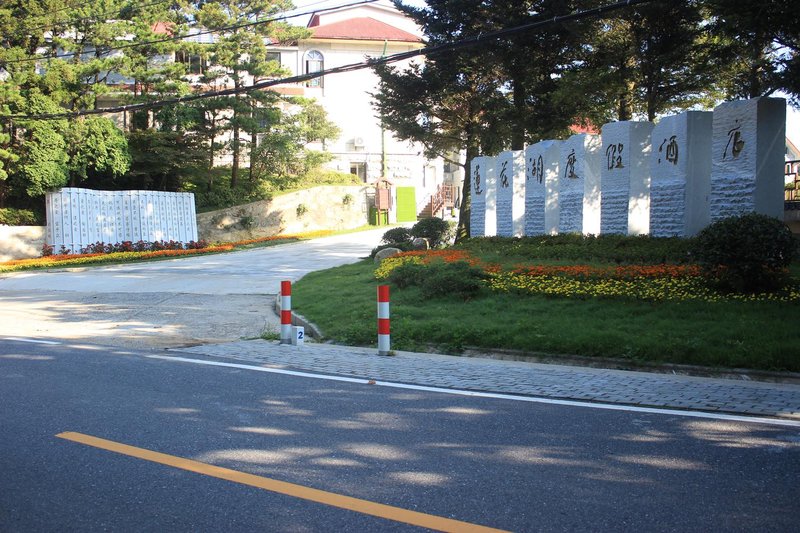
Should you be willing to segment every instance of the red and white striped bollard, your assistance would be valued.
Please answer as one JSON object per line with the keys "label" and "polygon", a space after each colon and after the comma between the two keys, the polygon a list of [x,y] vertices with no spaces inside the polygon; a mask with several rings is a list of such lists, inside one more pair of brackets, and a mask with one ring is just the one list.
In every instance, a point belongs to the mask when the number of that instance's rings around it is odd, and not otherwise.
{"label": "red and white striped bollard", "polygon": [[387,356],[392,355],[390,347],[390,294],[388,285],[380,285],[378,288],[378,355]]}
{"label": "red and white striped bollard", "polygon": [[291,344],[292,340],[292,326],[291,303],[291,281],[281,281],[281,321],[280,344]]}

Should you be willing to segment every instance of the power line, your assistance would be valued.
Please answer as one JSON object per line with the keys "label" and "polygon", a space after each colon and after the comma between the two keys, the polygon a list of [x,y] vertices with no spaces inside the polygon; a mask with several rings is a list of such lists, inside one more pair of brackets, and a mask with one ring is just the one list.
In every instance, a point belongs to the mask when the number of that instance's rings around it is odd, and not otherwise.
{"label": "power line", "polygon": [[349,64],[321,71],[261,82],[248,86],[194,94],[170,99],[67,113],[31,115],[7,115],[1,118],[7,120],[50,120],[72,118],[83,116],[146,110],[205,99],[238,94],[264,89],[282,84],[299,83],[327,75],[332,75],[361,70],[379,65],[394,63],[423,55],[427,56],[474,46],[490,40],[495,40],[551,25],[593,17],[625,8],[648,3],[655,0],[624,0],[616,3],[566,15],[557,16],[518,26],[480,34],[457,41],[377,58],[371,58],[363,62]]}
{"label": "power line", "polygon": [[[312,11],[287,15],[286,14],[278,16],[246,23],[196,32],[184,35],[168,37],[154,40],[137,42],[119,46],[102,48],[95,51],[95,53],[106,54],[115,51],[186,39],[208,34],[240,29],[301,16],[310,15],[317,13],[329,11],[366,4],[373,3],[379,0],[361,0],[356,2],[325,8],[316,9]],[[64,54],[46,55],[3,61],[0,65],[30,62],[52,59],[60,59],[74,57],[82,54],[85,52],[72,52]]]}

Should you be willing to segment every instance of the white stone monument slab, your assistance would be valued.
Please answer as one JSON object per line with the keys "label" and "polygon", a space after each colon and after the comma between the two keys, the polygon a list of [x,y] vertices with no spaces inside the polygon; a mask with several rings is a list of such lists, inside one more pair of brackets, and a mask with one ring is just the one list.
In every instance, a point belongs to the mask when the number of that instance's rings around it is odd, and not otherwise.
{"label": "white stone monument slab", "polygon": [[527,147],[525,151],[526,169],[525,204],[525,235],[531,235],[554,234],[558,232],[559,213],[558,190],[559,164],[561,153],[561,141],[546,140]]}
{"label": "white stone monument slab", "polygon": [[650,135],[654,125],[650,122],[622,121],[606,124],[602,128],[602,142],[603,164],[601,170],[601,215],[600,234],[647,234],[649,230],[649,171]]}
{"label": "white stone monument slab", "polygon": [[573,233],[598,234],[600,230],[600,208],[601,194],[600,187],[601,141],[600,136],[589,134],[575,134],[562,143],[559,169],[558,188],[559,218],[558,233]]}
{"label": "white stone monument slab", "polygon": [[518,237],[523,235],[525,220],[525,151],[506,151],[498,155],[496,164],[497,200],[496,212],[497,216],[497,235],[504,237]]}
{"label": "white stone monument slab", "polygon": [[709,224],[708,202],[710,187],[712,126],[713,112],[688,111],[680,114],[662,118],[655,126],[652,133],[652,149],[650,157],[650,235],[656,237],[683,237],[695,235]]}
{"label": "white stone monument slab", "polygon": [[495,236],[497,229],[496,200],[496,177],[495,170],[496,158],[488,156],[480,156],[473,159],[471,166],[471,176],[470,237]]}
{"label": "white stone monument slab", "polygon": [[783,219],[783,167],[785,148],[786,103],[784,99],[762,97],[723,103],[714,109],[713,120],[711,184],[709,198],[710,222],[731,216],[754,212]]}

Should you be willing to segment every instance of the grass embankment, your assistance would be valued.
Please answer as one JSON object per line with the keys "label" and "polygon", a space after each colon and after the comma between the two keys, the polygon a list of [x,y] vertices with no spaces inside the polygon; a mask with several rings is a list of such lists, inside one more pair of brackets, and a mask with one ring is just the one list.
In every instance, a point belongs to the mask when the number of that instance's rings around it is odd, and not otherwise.
{"label": "grass embankment", "polygon": [[[469,299],[452,296],[428,299],[422,287],[392,288],[392,348],[400,350],[424,349],[432,345],[445,353],[458,353],[466,347],[511,349],[535,353],[621,358],[629,360],[725,367],[800,371],[800,270],[793,264],[792,288],[777,295],[735,296],[716,293],[693,274],[691,266],[646,268],[626,265],[690,262],[687,244],[680,240],[611,238],[599,243],[577,237],[573,239],[520,240],[476,239],[458,248],[492,272],[481,291]],[[293,287],[293,308],[320,326],[326,337],[340,343],[368,346],[376,344],[375,293],[380,281],[375,278],[376,265],[369,259],[358,263],[307,275]],[[521,281],[517,287],[498,286],[497,278],[535,280],[535,284]],[[647,288],[631,296],[631,284]],[[547,294],[541,292],[563,286],[568,288]],[[590,296],[598,286],[603,296]]]}

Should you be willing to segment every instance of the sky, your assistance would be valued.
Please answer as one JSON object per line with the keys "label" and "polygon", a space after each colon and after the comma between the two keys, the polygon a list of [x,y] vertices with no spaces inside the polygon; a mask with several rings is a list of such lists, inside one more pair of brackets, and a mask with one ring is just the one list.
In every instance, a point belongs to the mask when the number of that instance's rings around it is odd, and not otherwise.
{"label": "sky", "polygon": [[[309,12],[318,9],[329,7],[333,7],[356,2],[359,0],[293,0],[298,12]],[[796,146],[800,146],[800,112],[787,105],[787,114],[786,135]],[[307,24],[310,16],[306,15],[292,20],[293,24],[303,25]],[[405,4],[417,6],[421,6],[425,4],[424,0],[404,0]]]}

